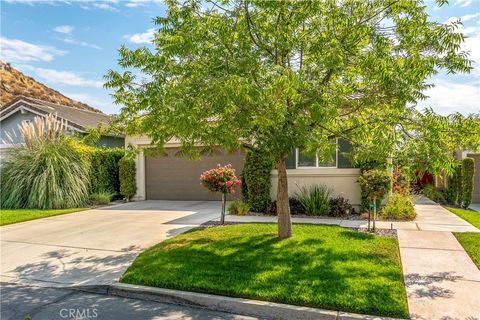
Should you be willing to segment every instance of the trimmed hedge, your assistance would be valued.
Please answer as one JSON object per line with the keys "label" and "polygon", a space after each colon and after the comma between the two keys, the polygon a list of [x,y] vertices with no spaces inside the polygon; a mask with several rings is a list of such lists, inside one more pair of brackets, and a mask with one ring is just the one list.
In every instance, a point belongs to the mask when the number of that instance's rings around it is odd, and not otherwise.
{"label": "trimmed hedge", "polygon": [[136,169],[134,160],[126,157],[122,157],[119,162],[119,168],[120,188],[120,192],[128,201],[135,195],[137,190],[136,183]]}
{"label": "trimmed hedge", "polygon": [[454,168],[453,174],[452,175],[449,180],[448,188],[448,192],[449,196],[447,200],[449,204],[455,205],[460,204],[462,201],[461,190],[461,185],[462,167],[460,162],[459,162],[458,166]]}
{"label": "trimmed hedge", "polygon": [[472,195],[474,187],[475,162],[473,158],[463,158],[462,161],[461,184],[462,188],[461,189],[461,200],[458,201],[464,206],[462,207],[468,208],[472,201]]}
{"label": "trimmed hedge", "polygon": [[90,158],[91,167],[90,178],[90,194],[94,194],[106,192],[116,195],[120,194],[119,164],[119,160],[124,156],[125,152],[123,149],[117,148],[112,149],[96,149],[90,152]]}
{"label": "trimmed hedge", "polygon": [[243,199],[249,204],[251,212],[265,212],[271,200],[270,197],[271,182],[270,177],[271,171],[274,166],[274,162],[271,157],[264,152],[257,149],[247,151],[245,158],[245,162],[242,175],[245,184],[241,191],[244,193]]}

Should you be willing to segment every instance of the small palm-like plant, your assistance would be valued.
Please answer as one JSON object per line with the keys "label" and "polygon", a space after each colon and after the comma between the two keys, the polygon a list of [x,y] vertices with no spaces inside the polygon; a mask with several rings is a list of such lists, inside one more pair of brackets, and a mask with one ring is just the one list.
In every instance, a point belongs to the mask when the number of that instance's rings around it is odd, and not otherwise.
{"label": "small palm-like plant", "polygon": [[330,191],[325,185],[321,184],[316,184],[308,187],[306,186],[297,186],[300,190],[296,193],[296,197],[301,204],[305,209],[307,215],[328,215],[330,210],[329,198],[330,196]]}
{"label": "small palm-like plant", "polygon": [[12,150],[8,158],[3,164],[0,170],[2,183],[2,190],[0,198],[0,204],[2,208],[30,208],[49,209],[79,207],[85,204],[88,198],[88,175],[89,171],[88,164],[75,146],[75,141],[70,137],[64,135],[63,131],[66,127],[66,123],[52,114],[45,117],[36,117],[32,123],[23,123],[20,127],[20,132],[24,143],[16,145]]}

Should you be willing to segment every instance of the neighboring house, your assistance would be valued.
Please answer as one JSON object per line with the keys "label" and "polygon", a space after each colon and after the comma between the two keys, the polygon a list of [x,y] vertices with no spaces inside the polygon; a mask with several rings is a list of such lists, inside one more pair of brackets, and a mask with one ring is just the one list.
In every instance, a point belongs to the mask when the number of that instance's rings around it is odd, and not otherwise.
{"label": "neighboring house", "polygon": [[[172,141],[167,144],[163,154],[156,156],[146,156],[142,149],[150,146],[150,139],[143,137],[126,136],[125,141],[126,145],[138,146],[140,151],[136,159],[137,177],[137,194],[134,199],[139,200],[163,199],[168,200],[219,200],[219,195],[212,194],[200,185],[199,177],[202,172],[215,167],[218,163],[225,164],[231,163],[239,176],[243,168],[244,153],[240,151],[229,153],[219,150],[214,156],[204,156],[201,160],[195,161],[175,156],[180,145],[177,141]],[[322,163],[314,156],[308,156],[297,150],[288,157],[287,164],[288,185],[290,197],[298,191],[298,186],[317,184],[325,184],[331,191],[333,196],[339,195],[345,197],[355,206],[359,206],[361,202],[360,188],[357,181],[360,173],[359,168],[354,168],[348,158],[344,156],[350,147],[348,142],[338,139],[338,150],[330,163]],[[272,185],[271,194],[272,199],[275,199],[277,186],[277,174],[275,169],[271,174]]]}
{"label": "neighboring house", "polygon": [[[55,90],[50,88],[17,70],[7,63],[0,61],[0,160],[5,158],[8,154],[9,150],[17,143],[21,142],[18,126],[23,122],[33,121],[36,116],[44,116],[51,113],[66,121],[68,125],[68,129],[69,133],[85,134],[87,129],[96,127],[101,123],[110,123],[111,117],[88,105],[74,100],[66,96]],[[106,147],[120,147],[124,145],[124,138],[120,136],[113,136],[105,135],[100,138],[99,145]],[[6,137],[8,132],[13,141]]]}
{"label": "neighboring house", "polygon": [[[110,116],[100,112],[68,106],[22,96],[18,96],[8,103],[0,108],[0,139],[1,149],[5,150],[17,143],[21,143],[22,139],[19,130],[19,125],[26,122],[33,122],[35,117],[44,117],[50,114],[54,114],[61,120],[66,121],[68,133],[81,135],[86,134],[88,129],[97,127],[101,124],[108,124],[111,120]],[[98,145],[104,147],[124,147],[124,137],[106,135],[99,138]]]}

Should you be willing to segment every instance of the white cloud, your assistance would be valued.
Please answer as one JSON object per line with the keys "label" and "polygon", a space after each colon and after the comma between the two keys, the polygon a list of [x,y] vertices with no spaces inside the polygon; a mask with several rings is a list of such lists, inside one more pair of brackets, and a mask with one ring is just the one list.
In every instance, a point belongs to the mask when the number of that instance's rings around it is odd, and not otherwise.
{"label": "white cloud", "polygon": [[118,1],[114,0],[110,0],[108,1],[94,1],[90,4],[94,7],[100,9],[111,11],[114,12],[119,10],[113,5],[118,3]]}
{"label": "white cloud", "polygon": [[435,86],[424,92],[429,97],[427,100],[419,102],[419,108],[423,109],[423,108],[431,106],[435,111],[441,114],[449,114],[455,112],[459,112],[463,114],[476,113],[480,111],[479,103],[480,99],[480,82],[478,81],[462,84],[444,80],[435,80]]}
{"label": "white cloud", "polygon": [[456,7],[457,5],[461,7],[466,7],[472,4],[473,0],[456,0],[455,3]]}
{"label": "white cloud", "polygon": [[23,41],[22,40],[5,38],[6,37],[0,37],[0,59],[1,59],[7,62],[24,62],[41,61],[48,62],[53,60],[57,56],[65,54],[67,52],[49,46],[39,45],[34,44]]}
{"label": "white cloud", "polygon": [[111,100],[106,96],[106,97],[83,93],[78,93],[62,92],[64,95],[73,99],[87,104],[98,109],[99,109],[108,114],[118,114],[120,109],[119,106],[113,104]]}
{"label": "white cloud", "polygon": [[[480,22],[476,18],[480,17],[480,13],[471,14],[465,15],[459,18],[457,17],[451,17],[444,23],[450,23],[454,21],[460,20],[465,24],[459,25],[456,32],[465,34],[466,38],[461,48],[464,52],[465,51],[469,52],[470,56],[469,58],[474,61],[473,68],[473,74],[480,77]],[[472,21],[472,19],[476,19],[477,21]]]}
{"label": "white cloud", "polygon": [[66,38],[60,39],[66,43],[87,47],[93,48],[98,50],[102,49],[100,46],[92,44],[82,41],[76,40],[76,39],[72,37],[68,37]]}
{"label": "white cloud", "polygon": [[41,68],[28,65],[22,65],[20,69],[25,69],[31,71],[41,78],[51,83],[73,86],[81,86],[101,88],[103,86],[103,82],[94,80],[87,79],[83,77],[77,73],[69,71],[60,71],[52,69]]}
{"label": "white cloud", "polygon": [[70,34],[74,29],[74,27],[67,25],[60,25],[62,26],[58,26],[53,29],[56,32],[66,34]]}
{"label": "white cloud", "polygon": [[79,93],[62,93],[66,96],[77,101],[99,108],[106,103],[100,99],[89,94]]}
{"label": "white cloud", "polygon": [[132,0],[130,1],[124,6],[132,8],[140,6],[142,6],[148,1],[142,0]]}
{"label": "white cloud", "polygon": [[125,35],[124,38],[133,43],[140,44],[150,44],[154,38],[154,34],[155,30],[154,28],[149,28],[146,32],[142,33],[138,33],[131,35]]}
{"label": "white cloud", "polygon": [[466,22],[472,19],[474,19],[480,17],[480,12],[478,13],[472,14],[468,14],[463,16],[460,18],[462,22]]}

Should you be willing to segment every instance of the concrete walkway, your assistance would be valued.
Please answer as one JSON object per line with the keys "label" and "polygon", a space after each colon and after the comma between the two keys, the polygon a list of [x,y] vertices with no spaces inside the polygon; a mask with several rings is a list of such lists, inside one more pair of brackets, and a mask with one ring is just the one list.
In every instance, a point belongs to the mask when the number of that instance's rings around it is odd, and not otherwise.
{"label": "concrete walkway", "polygon": [[409,307],[412,319],[480,319],[480,271],[476,266],[452,233],[469,231],[474,232],[480,231],[469,223],[437,204],[423,197],[416,204],[417,217],[416,221],[420,230],[398,230],[398,238]]}

